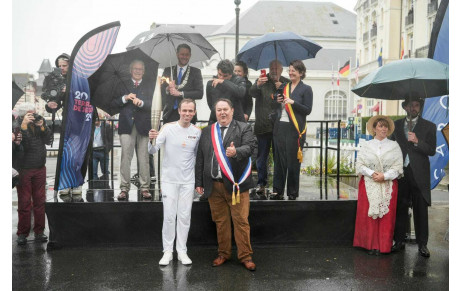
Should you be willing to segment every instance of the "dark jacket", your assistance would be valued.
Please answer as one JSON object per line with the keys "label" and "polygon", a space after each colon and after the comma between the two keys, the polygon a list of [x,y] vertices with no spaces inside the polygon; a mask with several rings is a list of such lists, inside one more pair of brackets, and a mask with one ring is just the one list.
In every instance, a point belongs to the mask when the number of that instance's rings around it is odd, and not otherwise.
{"label": "dark jacket", "polygon": [[[270,118],[270,114],[274,114],[279,107],[279,103],[276,102],[276,96],[272,99],[272,94],[276,95],[276,88],[275,84],[270,78],[268,73],[268,81],[259,88],[257,85],[257,79],[250,89],[249,93],[255,100],[255,117],[254,134],[259,135],[267,133],[271,133],[273,130],[273,122]],[[290,80],[282,76],[280,78],[280,82],[284,83],[288,83]]]}
{"label": "dark jacket", "polygon": [[[173,66],[173,80],[176,80],[176,85],[180,85],[186,83],[183,87],[177,90],[184,93],[184,98],[196,100],[202,99],[203,95],[203,83],[201,71],[200,69],[193,67],[189,65],[186,72],[183,74],[182,79],[180,84],[177,83],[177,66]],[[167,83],[163,83],[161,86],[161,91],[163,110],[163,119],[164,123],[172,122],[179,120],[179,115],[177,109],[174,109],[175,100],[178,100],[178,104],[182,99],[182,97],[175,97],[168,94],[166,92]],[[162,76],[167,77],[171,79],[171,68],[167,67],[164,71]],[[197,119],[197,113],[192,120],[193,123],[195,123]],[[188,79],[187,74],[189,74]]]}
{"label": "dark jacket", "polygon": [[436,124],[419,117],[413,131],[417,135],[418,142],[417,146],[407,140],[404,131],[404,122],[405,118],[395,121],[395,129],[393,133],[390,137],[390,139],[397,141],[403,154],[403,162],[406,158],[406,155],[409,155],[410,164],[409,163],[418,187],[427,203],[431,205],[430,165],[429,156],[433,156],[436,152]]}
{"label": "dark jacket", "polygon": [[[108,154],[110,151],[113,147],[113,129],[108,121],[104,122],[101,121],[101,125],[100,126],[102,130],[101,131],[101,135],[103,143],[103,148]],[[98,148],[94,148],[93,146],[93,150],[99,150]],[[94,130],[96,130],[96,125],[95,128]],[[94,131],[93,134],[94,136]]]}
{"label": "dark jacket", "polygon": [[[129,80],[120,83],[117,89],[117,96],[112,102],[112,107],[120,107],[121,109],[119,116],[118,134],[131,134],[133,126],[136,126],[137,132],[141,135],[148,136],[148,133],[151,128],[151,107],[153,95],[154,83],[147,83],[144,79],[136,89],[133,82],[130,78]],[[145,104],[141,107],[135,106],[130,99],[127,103],[123,103],[122,98],[124,95],[128,95],[130,93],[135,93],[137,98],[141,99]]]}
{"label": "dark jacket", "polygon": [[[215,103],[218,99],[223,98],[229,99],[233,104],[234,112],[233,119],[244,122],[246,122],[244,116],[244,110],[243,106],[245,98],[246,90],[246,83],[244,78],[237,76],[233,74],[230,80],[224,80],[222,84],[219,84],[215,87],[212,86],[213,79],[208,81],[206,89],[206,94],[208,106],[210,108],[211,112],[209,119],[209,125],[217,121],[214,106]],[[214,78],[218,78],[215,75]]]}
{"label": "dark jacket", "polygon": [[248,121],[250,117],[252,112],[253,106],[253,101],[249,91],[252,86],[252,82],[247,79],[249,78],[245,77],[246,89],[246,91],[243,103],[243,108],[244,114],[248,115]]}
{"label": "dark jacket", "polygon": [[[17,165],[20,169],[37,169],[41,168],[45,166],[46,160],[46,145],[50,145],[52,141],[52,133],[48,126],[44,125],[42,130],[33,124],[29,124],[28,128],[24,131],[21,127],[22,139],[21,144],[23,148],[23,156],[18,160]],[[23,120],[21,117],[16,120],[17,122],[17,126],[20,126]]]}
{"label": "dark jacket", "polygon": [[[290,98],[294,100],[292,107],[294,114],[298,123],[300,132],[302,132],[305,127],[306,123],[306,116],[310,114],[312,110],[313,100],[313,95],[311,87],[308,85],[306,85],[301,80],[294,90],[290,95]],[[278,103],[279,104],[276,112],[276,116],[273,134],[276,135],[278,130],[279,121],[281,117],[282,104]],[[290,123],[294,126],[294,125],[290,119]]]}
{"label": "dark jacket", "polygon": [[[232,120],[223,141],[224,148],[227,148],[233,142],[236,148],[237,156],[229,159],[233,170],[234,178],[238,181],[246,167],[250,156],[257,146],[257,143],[252,131],[250,124],[234,120]],[[214,152],[211,137],[211,126],[208,126],[203,129],[199,144],[196,161],[195,170],[195,187],[204,187],[204,196],[209,197],[212,191],[212,184],[213,182],[211,174],[212,160]],[[254,185],[251,174],[240,186],[240,192],[243,192],[253,187]],[[228,180],[226,176],[222,174],[225,187],[229,193],[232,193],[233,184]]]}

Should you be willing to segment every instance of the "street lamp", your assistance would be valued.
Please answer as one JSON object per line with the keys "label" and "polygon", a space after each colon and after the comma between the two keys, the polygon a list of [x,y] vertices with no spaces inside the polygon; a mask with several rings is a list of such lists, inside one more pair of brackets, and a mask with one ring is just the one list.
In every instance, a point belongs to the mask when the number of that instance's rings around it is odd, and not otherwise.
{"label": "street lamp", "polygon": [[239,49],[239,13],[240,9],[239,6],[241,3],[241,1],[239,0],[234,0],[234,2],[236,6],[235,10],[236,16],[236,28],[235,45],[235,62]]}

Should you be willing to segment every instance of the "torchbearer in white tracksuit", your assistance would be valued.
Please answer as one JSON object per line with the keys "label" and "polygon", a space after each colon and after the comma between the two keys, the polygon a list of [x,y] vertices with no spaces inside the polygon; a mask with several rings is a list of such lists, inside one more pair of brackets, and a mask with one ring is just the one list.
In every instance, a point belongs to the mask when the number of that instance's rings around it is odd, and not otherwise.
{"label": "torchbearer in white tracksuit", "polygon": [[[176,239],[176,250],[178,254],[178,260],[185,265],[193,263],[187,255],[187,249],[186,245],[188,234],[190,228],[191,210],[193,201],[195,180],[195,164],[198,145],[201,134],[201,129],[190,123],[196,112],[196,104],[194,100],[190,99],[183,99],[180,103],[178,107],[180,118],[178,121],[168,123],[162,126],[159,132],[154,129],[150,130],[149,135],[150,140],[156,139],[156,145],[149,142],[148,147],[149,154],[155,154],[163,144],[163,152],[164,151],[162,163],[161,176],[161,186],[164,216],[162,233],[163,249],[164,255],[158,264],[167,266],[173,257],[173,247],[174,239]],[[177,237],[176,234],[176,217],[177,219]]]}

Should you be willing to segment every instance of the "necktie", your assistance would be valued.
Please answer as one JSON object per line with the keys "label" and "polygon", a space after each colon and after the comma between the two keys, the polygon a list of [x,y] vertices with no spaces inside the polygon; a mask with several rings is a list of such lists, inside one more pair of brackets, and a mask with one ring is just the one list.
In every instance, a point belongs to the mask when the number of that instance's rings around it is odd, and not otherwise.
{"label": "necktie", "polygon": [[222,126],[221,128],[220,126],[222,141],[224,137],[224,132],[227,127]]}
{"label": "necktie", "polygon": [[[179,71],[177,82],[178,86],[181,83],[183,68],[180,68]],[[173,109],[176,110],[178,107],[178,100],[176,97]]]}
{"label": "necktie", "polygon": [[136,89],[138,86],[140,84],[136,81],[134,85]]}

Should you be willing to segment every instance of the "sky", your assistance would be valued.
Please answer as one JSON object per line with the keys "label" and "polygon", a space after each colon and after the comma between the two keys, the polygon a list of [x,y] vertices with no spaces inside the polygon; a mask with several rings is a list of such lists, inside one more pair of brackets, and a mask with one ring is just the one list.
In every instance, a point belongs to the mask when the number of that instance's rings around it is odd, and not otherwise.
{"label": "sky", "polygon": [[[149,30],[150,26],[153,22],[165,24],[217,24],[224,25],[235,18],[235,5],[233,0],[170,0],[166,1],[150,0],[127,1],[115,0],[13,0],[12,5],[12,73],[31,73],[36,75],[43,59],[49,59],[52,64],[57,56],[64,52],[70,54],[73,48],[80,38],[92,29],[114,21],[120,21],[121,26],[115,46],[112,53],[123,52],[132,39],[141,32]],[[333,1],[316,1],[319,2],[332,2],[352,12],[357,0]],[[259,0],[242,0],[240,6],[240,15]]]}

